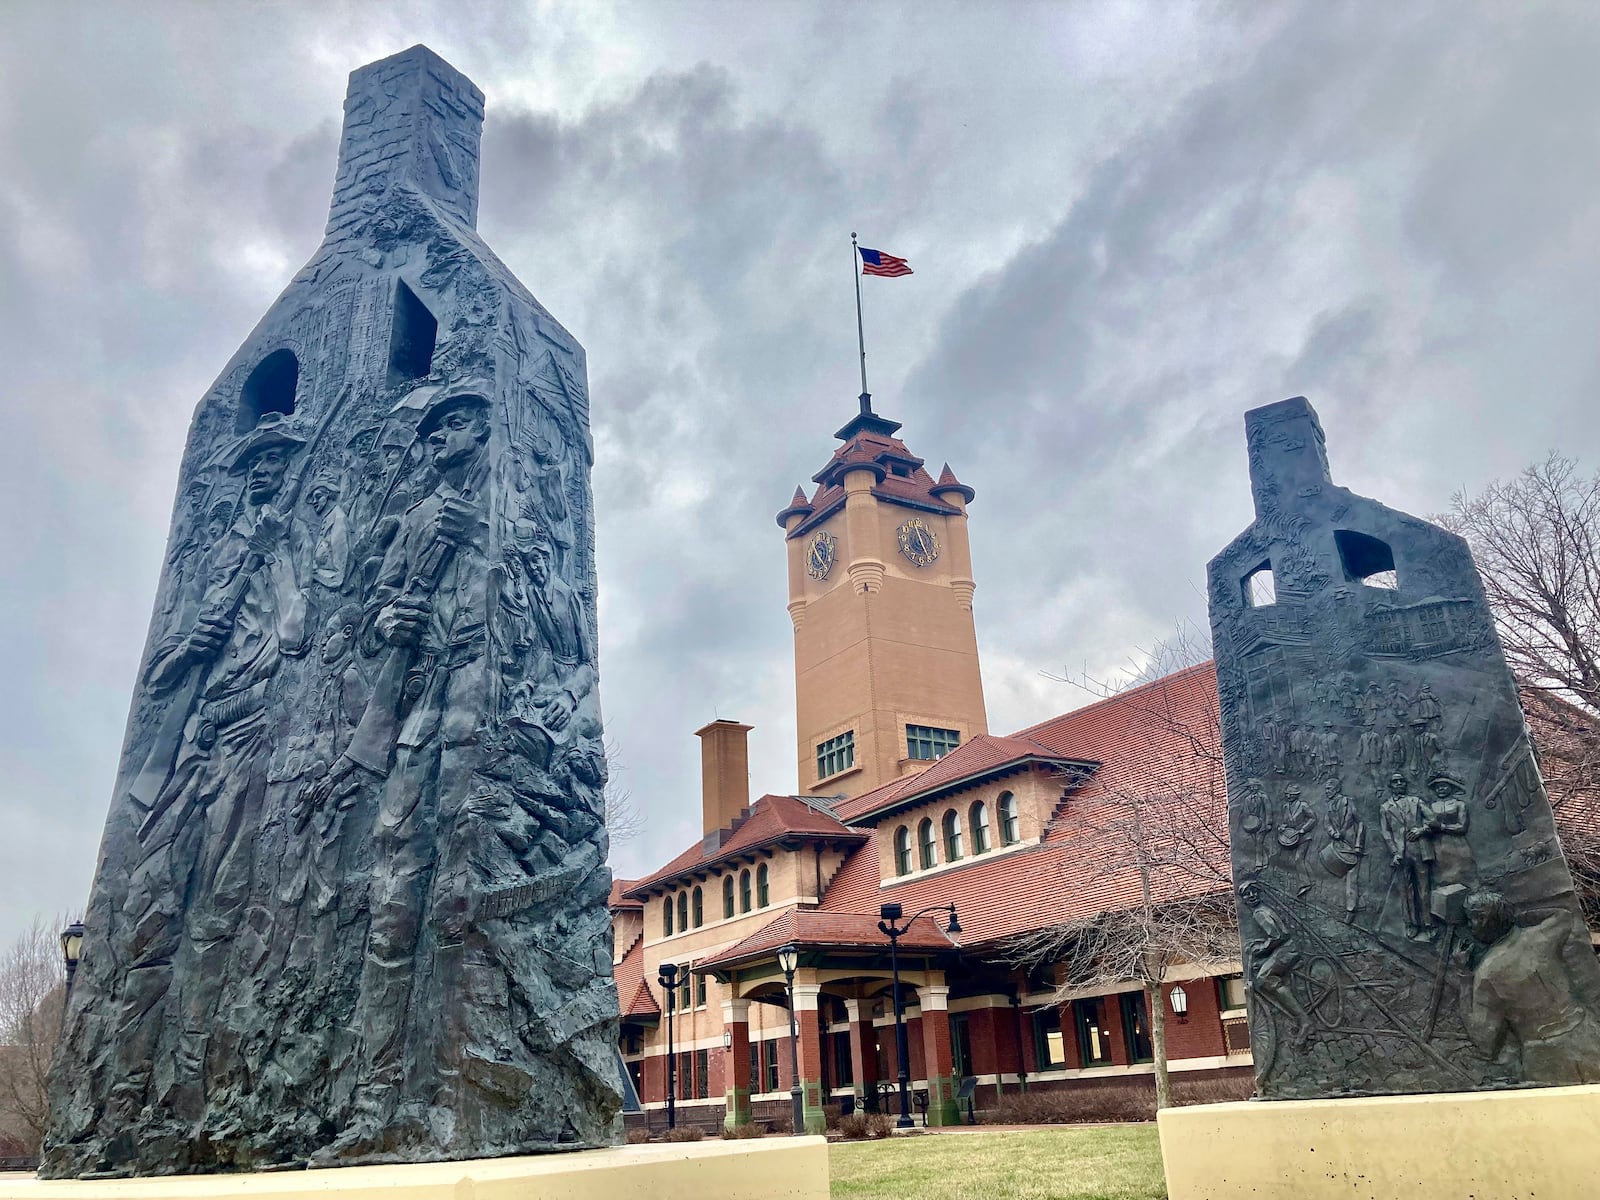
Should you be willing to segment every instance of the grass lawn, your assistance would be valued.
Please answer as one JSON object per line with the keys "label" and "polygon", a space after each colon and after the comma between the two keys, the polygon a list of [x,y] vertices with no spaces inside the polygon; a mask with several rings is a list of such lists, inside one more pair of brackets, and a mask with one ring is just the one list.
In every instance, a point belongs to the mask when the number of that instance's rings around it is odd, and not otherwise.
{"label": "grass lawn", "polygon": [[1166,1195],[1156,1127],[1152,1124],[1088,1128],[1061,1127],[1034,1131],[946,1134],[832,1144],[829,1149],[833,1200],[1117,1200],[1163,1200]]}

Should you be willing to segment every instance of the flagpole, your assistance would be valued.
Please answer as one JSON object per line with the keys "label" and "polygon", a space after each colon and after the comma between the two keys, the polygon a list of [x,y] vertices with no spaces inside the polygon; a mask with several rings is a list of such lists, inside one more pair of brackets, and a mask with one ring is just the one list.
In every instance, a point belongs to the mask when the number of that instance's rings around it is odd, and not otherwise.
{"label": "flagpole", "polygon": [[861,389],[860,403],[863,414],[870,411],[870,394],[868,390],[865,361],[864,337],[860,281],[861,273],[856,231],[851,233],[852,243],[852,257],[858,324],[858,344],[860,355]]}

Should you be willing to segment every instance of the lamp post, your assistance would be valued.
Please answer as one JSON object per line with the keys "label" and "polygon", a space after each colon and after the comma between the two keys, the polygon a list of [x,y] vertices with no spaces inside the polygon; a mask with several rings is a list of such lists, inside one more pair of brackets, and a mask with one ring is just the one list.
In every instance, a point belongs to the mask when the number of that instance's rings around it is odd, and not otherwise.
{"label": "lamp post", "polygon": [[60,943],[64,959],[66,976],[66,995],[70,997],[75,975],[80,959],[85,930],[81,921],[74,921],[60,934]]}
{"label": "lamp post", "polygon": [[1187,1018],[1188,1000],[1186,993],[1180,985],[1175,985],[1171,988],[1169,996],[1172,1009],[1180,1023],[1186,1023]]}
{"label": "lamp post", "polygon": [[908,1046],[903,1014],[898,967],[898,939],[907,932],[915,920],[929,913],[948,909],[947,932],[951,934],[961,933],[954,904],[930,906],[914,914],[901,925],[897,923],[903,915],[903,906],[897,903],[886,903],[881,906],[879,928],[890,940],[894,1015],[895,1020],[900,1114],[896,1124],[898,1128],[911,1128]]}
{"label": "lamp post", "polygon": [[785,976],[789,1002],[789,1018],[791,1038],[791,1063],[792,1081],[791,1092],[793,1133],[798,1136],[805,1133],[802,1090],[798,1062],[798,1028],[794,986],[794,977],[798,962],[798,950],[792,943],[781,948],[777,953],[777,961]]}
{"label": "lamp post", "polygon": [[667,1068],[666,1072],[667,1092],[667,1117],[669,1131],[675,1128],[676,1059],[675,1055],[673,1017],[676,1004],[676,992],[678,981],[678,965],[669,962],[660,965],[658,973],[658,981],[664,989],[666,1000],[667,1044]]}

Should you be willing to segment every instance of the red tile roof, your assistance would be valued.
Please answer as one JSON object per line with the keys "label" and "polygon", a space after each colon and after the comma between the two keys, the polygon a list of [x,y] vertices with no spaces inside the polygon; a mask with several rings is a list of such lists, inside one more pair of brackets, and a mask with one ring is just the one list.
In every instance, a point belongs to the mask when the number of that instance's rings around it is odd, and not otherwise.
{"label": "red tile roof", "polygon": [[843,821],[855,823],[869,816],[892,810],[966,780],[975,780],[1003,767],[1024,765],[1032,760],[1066,764],[1084,760],[1058,753],[1040,742],[1026,738],[979,735],[937,760],[916,774],[904,777],[837,804],[834,811]]}
{"label": "red tile roof", "polygon": [[625,893],[636,881],[617,878],[612,881],[609,895],[608,904],[611,911],[626,910],[642,910],[644,906],[642,901],[626,896]]}
{"label": "red tile roof", "polygon": [[838,820],[801,799],[791,796],[769,794],[760,798],[731,826],[723,832],[720,844],[708,850],[705,841],[696,843],[662,868],[629,886],[624,893],[627,897],[642,900],[656,887],[761,849],[793,839],[821,839],[835,843],[860,844],[871,836],[863,831],[849,829]]}
{"label": "red tile roof", "polygon": [[[716,955],[695,964],[696,971],[711,970],[761,958],[789,943],[802,947],[865,947],[880,951],[887,943],[879,928],[876,904],[870,911],[845,912],[804,909],[791,909],[780,914],[758,931]],[[953,938],[944,932],[942,924],[927,918],[915,922],[900,942],[902,948],[920,950],[951,950],[959,948],[962,934]],[[855,854],[854,859],[872,859],[874,855],[865,850]]]}
{"label": "red tile roof", "polygon": [[799,491],[794,502],[779,515],[779,525],[799,511],[807,514],[787,535],[792,539],[812,530],[839,509],[845,501],[843,478],[851,469],[866,468],[877,478],[871,494],[885,501],[946,515],[959,514],[959,509],[940,497],[943,490],[957,490],[970,500],[973,491],[957,482],[946,464],[945,477],[936,482],[924,467],[924,460],[913,454],[901,440],[876,428],[846,428],[851,434],[835,451],[828,464],[812,478],[819,486],[808,504]]}
{"label": "red tile roof", "polygon": [[631,1017],[650,1018],[659,1017],[659,1007],[643,978],[644,955],[642,939],[637,939],[615,968],[614,972],[621,1014],[624,1019]]}

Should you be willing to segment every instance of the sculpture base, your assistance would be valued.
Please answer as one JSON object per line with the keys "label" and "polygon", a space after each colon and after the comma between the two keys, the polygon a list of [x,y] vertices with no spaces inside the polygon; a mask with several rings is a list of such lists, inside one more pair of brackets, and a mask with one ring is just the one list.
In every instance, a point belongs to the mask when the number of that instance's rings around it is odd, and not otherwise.
{"label": "sculpture base", "polygon": [[1574,1197],[1594,1194],[1594,1147],[1600,1137],[1600,1085],[1505,1091],[1306,1101],[1238,1102],[1163,1110],[1158,1121],[1169,1200],[1220,1200],[1244,1196],[1256,1200],[1390,1200],[1402,1196],[1410,1200],[1508,1200],[1532,1197]]}
{"label": "sculpture base", "polygon": [[506,1200],[536,1196],[543,1200],[828,1200],[829,1186],[827,1145],[822,1136],[723,1142],[653,1144],[532,1157],[469,1160],[459,1162],[337,1168],[264,1173],[169,1176],[108,1180],[41,1180],[29,1175],[0,1175],[0,1200],[234,1200],[241,1197],[292,1200],[302,1197],[399,1200]]}

